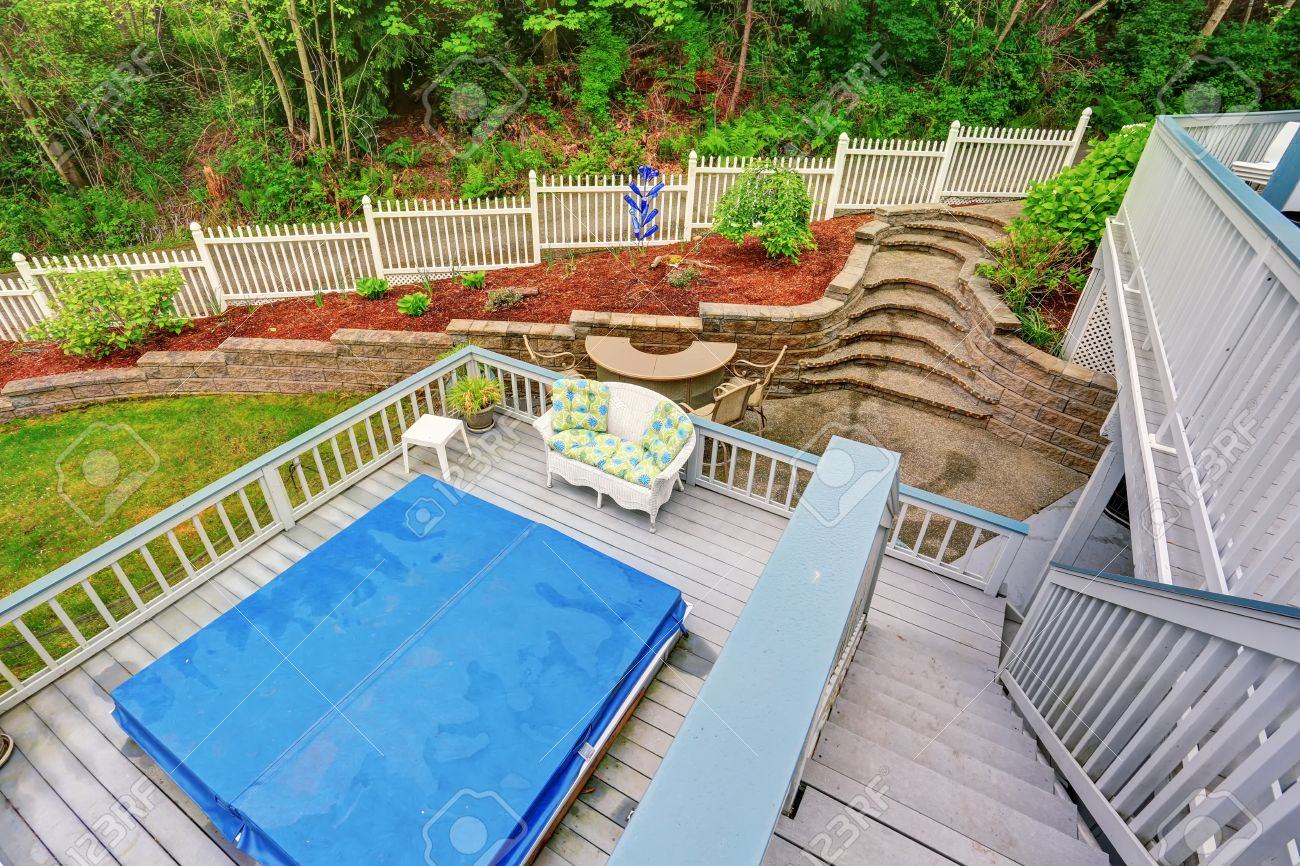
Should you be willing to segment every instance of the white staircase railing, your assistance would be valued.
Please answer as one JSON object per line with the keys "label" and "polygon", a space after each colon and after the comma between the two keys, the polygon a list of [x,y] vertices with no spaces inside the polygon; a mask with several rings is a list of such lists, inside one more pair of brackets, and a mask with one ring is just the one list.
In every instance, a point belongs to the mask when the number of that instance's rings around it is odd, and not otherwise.
{"label": "white staircase railing", "polygon": [[[1135,565],[1139,576],[1286,603],[1300,601],[1300,356],[1300,230],[1228,170],[1223,161],[1251,157],[1291,113],[1204,118],[1158,118],[1118,215],[1108,228],[1099,257],[1107,304],[1094,306],[1108,318],[1117,377],[1127,394],[1117,402],[1134,526]],[[1091,320],[1077,327],[1091,332]]]}
{"label": "white staircase railing", "polygon": [[1175,866],[1189,862],[1212,866],[1258,866],[1296,863],[1300,812],[1300,610],[1200,591],[1054,567],[1007,657],[1000,679],[1057,767],[1128,866]]}

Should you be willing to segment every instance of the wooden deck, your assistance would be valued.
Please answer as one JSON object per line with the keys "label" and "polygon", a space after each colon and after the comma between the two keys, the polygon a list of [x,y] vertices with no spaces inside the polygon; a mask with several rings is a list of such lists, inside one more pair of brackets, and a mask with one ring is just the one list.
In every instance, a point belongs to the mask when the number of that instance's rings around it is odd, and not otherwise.
{"label": "wooden deck", "polygon": [[858,866],[864,864],[1023,866],[1106,866],[1106,856],[1079,836],[1078,815],[996,679],[1006,602],[888,556],[884,560],[866,630],[803,779],[805,787],[793,818],[781,817],[763,866]]}
{"label": "wooden deck", "polygon": [[[1096,851],[1077,840],[1077,820],[994,678],[1002,633],[1003,601],[886,556],[863,640],[807,772],[801,804],[794,818],[781,818],[765,866],[882,862],[1100,866]],[[0,862],[8,864],[148,864],[250,864],[111,719],[111,690],[264,584],[407,482],[398,459],[360,481],[118,641],[3,715],[0,726],[17,739],[18,749],[0,775]],[[559,482],[546,490],[539,445],[522,435],[488,461],[474,462],[453,442],[457,487],[562,531],[680,589],[693,605],[688,636],[678,646],[537,861],[545,866],[601,866],[608,859],[733,628],[787,522],[785,518],[698,487],[676,493],[659,516],[659,532],[651,534],[646,516],[608,503],[597,513],[592,492]],[[860,830],[836,857],[824,845],[849,815]],[[429,451],[413,452],[413,469],[433,474]]]}
{"label": "wooden deck", "polygon": [[[407,482],[398,459],[364,479],[134,631],[0,717],[0,728],[15,737],[18,749],[0,774],[0,861],[9,866],[32,864],[111,864],[152,866],[249,863],[249,859],[226,842],[193,803],[123,734],[111,717],[111,690],[261,586]],[[490,464],[471,461],[456,442],[450,453],[464,474],[455,484],[482,498],[562,531],[682,590],[694,607],[687,624],[691,635],[680,643],[538,860],[540,864],[583,866],[605,862],[744,606],[787,519],[698,487],[676,493],[660,514],[658,533],[650,534],[645,514],[625,511],[609,501],[597,513],[592,492],[556,481],[553,490],[545,489],[540,446],[524,436],[498,451]],[[429,451],[413,450],[412,469],[436,475]]]}

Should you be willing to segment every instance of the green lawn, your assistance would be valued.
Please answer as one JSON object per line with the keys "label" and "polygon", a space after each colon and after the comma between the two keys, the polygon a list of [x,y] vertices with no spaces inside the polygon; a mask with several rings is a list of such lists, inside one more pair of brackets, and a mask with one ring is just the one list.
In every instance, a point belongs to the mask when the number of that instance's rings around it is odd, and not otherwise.
{"label": "green lawn", "polygon": [[292,396],[200,396],[150,399],[106,404],[0,426],[0,523],[0,597],[16,590],[276,446],[326,420],[361,399],[352,393]]}

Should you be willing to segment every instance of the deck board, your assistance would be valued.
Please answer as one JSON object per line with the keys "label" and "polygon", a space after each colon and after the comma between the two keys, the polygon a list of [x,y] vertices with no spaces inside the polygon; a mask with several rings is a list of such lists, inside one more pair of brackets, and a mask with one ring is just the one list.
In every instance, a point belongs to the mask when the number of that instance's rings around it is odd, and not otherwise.
{"label": "deck board", "polygon": [[[0,830],[3,852],[15,865],[79,862],[69,850],[82,851],[86,863],[159,866],[247,866],[253,862],[227,842],[166,774],[121,732],[111,717],[111,690],[282,572],[410,480],[396,462],[384,466],[304,516],[293,529],[279,533],[0,718],[0,727],[17,736],[18,746],[10,763],[0,771]],[[542,449],[529,439],[502,453],[485,470],[467,471],[457,485],[488,501],[552,527],[680,589],[693,605],[687,637],[680,642],[537,861],[552,866],[602,866],[661,762],[779,538],[787,519],[697,487],[677,492],[660,514],[658,532],[650,533],[644,513],[627,511],[608,500],[598,512],[591,492],[557,480],[546,489]],[[99,819],[134,784],[157,804],[133,824],[121,840]],[[440,476],[422,448],[412,452],[412,470]],[[454,444],[448,456],[468,468],[467,455]]]}
{"label": "deck board", "polygon": [[984,866],[1009,866],[1020,863],[1094,864],[1097,858],[1076,839],[1077,819],[1072,805],[1055,794],[1054,782],[997,681],[1004,603],[908,563],[885,557],[864,634],[803,778],[804,792],[795,816],[780,818],[764,866],[821,866],[875,863]]}

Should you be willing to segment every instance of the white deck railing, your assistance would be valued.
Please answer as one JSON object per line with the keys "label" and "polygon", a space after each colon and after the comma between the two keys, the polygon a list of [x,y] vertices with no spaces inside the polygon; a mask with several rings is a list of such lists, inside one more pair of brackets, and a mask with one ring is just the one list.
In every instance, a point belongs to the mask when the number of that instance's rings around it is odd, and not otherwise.
{"label": "white deck railing", "polygon": [[1300,706],[1300,613],[1296,609],[1055,567],[1013,645],[1000,677],[1036,736],[1123,861],[1131,866],[1192,862],[1210,866],[1255,866],[1297,863],[1295,841],[1300,828]]}
{"label": "white deck railing", "polygon": [[901,510],[894,527],[887,553],[951,579],[977,587],[990,595],[997,594],[1029,531],[1027,524],[907,485],[900,485]]}
{"label": "white deck railing", "polygon": [[[190,225],[194,247],[161,252],[29,259],[14,253],[19,281],[0,285],[0,339],[19,339],[26,329],[58,306],[52,273],[125,266],[138,277],[176,266],[186,280],[177,304],[184,314],[196,318],[222,311],[228,303],[249,303],[354,289],[358,277],[383,277],[396,284],[472,271],[540,264],[544,251],[616,248],[640,245],[631,235],[624,199],[629,176],[539,176],[530,171],[528,196],[471,200],[362,201],[362,220],[315,224],[216,226]],[[1084,110],[1074,130],[974,128],[954,122],[947,140],[863,140],[840,136],[834,157],[785,157],[774,160],[802,175],[814,203],[813,219],[897,204],[1022,197],[1033,182],[1050,178],[1075,159],[1092,111]],[[660,229],[650,244],[677,243],[712,225],[717,202],[754,157],[697,157],[692,151],[686,175],[667,175],[657,202]]]}
{"label": "white deck railing", "polygon": [[1230,167],[1234,162],[1257,162],[1262,160],[1273,141],[1287,123],[1300,120],[1300,111],[1287,111],[1178,116],[1173,119],[1203,149],[1205,154],[1222,165]]}
{"label": "white deck railing", "polygon": [[[305,515],[399,455],[401,433],[423,413],[448,414],[446,388],[467,372],[495,377],[505,391],[501,414],[528,422],[546,412],[555,372],[470,346],[336,416],[0,601],[0,712],[145,621],[278,532],[291,528]],[[817,456],[702,420],[697,425],[700,444],[687,470],[687,481],[774,513],[791,514],[816,466]],[[1003,518],[919,491],[906,488],[901,499],[917,514],[936,514],[933,526],[948,520],[947,537],[960,537],[975,527],[981,541],[967,559],[916,559],[943,574],[986,586],[988,562],[999,562],[1006,545],[1014,541],[1015,529],[996,526]],[[710,467],[704,455],[716,449],[728,455]],[[88,609],[95,611],[73,618],[67,608]],[[902,548],[889,552],[912,559]]]}
{"label": "white deck railing", "polygon": [[[1231,173],[1220,160],[1250,158],[1293,113],[1157,120],[1119,214],[1108,228],[1101,255],[1116,372],[1124,394],[1118,404],[1130,495],[1142,491],[1134,529],[1140,576],[1291,603],[1300,598],[1300,437],[1300,230]],[[1136,385],[1148,383],[1146,398]]]}

